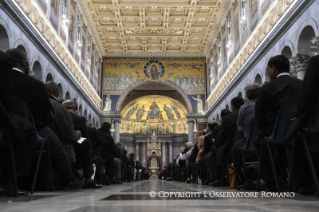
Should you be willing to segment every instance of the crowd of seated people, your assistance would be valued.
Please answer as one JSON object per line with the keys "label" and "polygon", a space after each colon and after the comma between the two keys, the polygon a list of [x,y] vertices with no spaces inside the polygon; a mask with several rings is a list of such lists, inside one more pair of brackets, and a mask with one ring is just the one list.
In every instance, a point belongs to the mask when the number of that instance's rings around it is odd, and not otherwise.
{"label": "crowd of seated people", "polygon": [[[17,49],[10,49],[5,52],[0,51],[0,84],[1,88],[0,103],[0,130],[1,134],[0,153],[0,196],[26,195],[29,193],[22,190],[30,190],[30,184],[28,180],[35,178],[34,166],[36,166],[37,160],[36,152],[40,150],[41,143],[44,137],[48,142],[44,145],[50,160],[42,160],[41,167],[45,167],[39,173],[36,189],[98,189],[103,185],[120,184],[149,178],[149,173],[139,162],[134,160],[134,153],[129,154],[119,143],[115,144],[111,135],[111,123],[104,122],[99,130],[90,126],[85,117],[79,116],[77,102],[72,99],[63,100],[59,98],[59,90],[57,84],[52,81],[44,83],[29,76],[29,59],[24,51]],[[17,111],[22,105],[27,105],[27,110]],[[13,149],[13,159],[10,149],[12,143]],[[53,162],[48,170],[48,161]],[[15,187],[16,178],[18,183]],[[24,118],[28,116],[32,119]]]}
{"label": "crowd of seated people", "polygon": [[[316,190],[314,181],[302,142],[298,133],[307,125],[318,104],[319,95],[317,91],[319,76],[319,56],[315,56],[310,59],[303,82],[289,75],[290,62],[284,55],[277,55],[268,60],[267,71],[270,81],[261,86],[257,84],[252,84],[245,87],[245,100],[240,97],[236,97],[231,100],[231,112],[227,109],[221,110],[221,122],[210,121],[207,128],[202,133],[194,144],[188,143],[175,161],[169,164],[161,173],[160,179],[183,181],[190,183],[199,183],[215,187],[228,186],[236,179],[237,189],[250,190],[260,189],[270,191],[283,191],[287,189],[290,176],[292,180],[291,189],[302,194],[313,194]],[[285,98],[297,97],[297,105],[289,105],[295,111],[291,120],[299,120],[290,125],[290,129],[284,133],[286,136],[282,145],[270,145],[269,150],[262,147],[267,137],[273,134],[276,122],[281,123],[277,119],[281,105]],[[319,146],[318,137],[306,135],[315,172],[318,177],[319,171],[318,153]],[[249,139],[254,149],[253,154],[244,152],[243,148],[254,127],[257,135]],[[227,173],[230,167],[233,168],[236,163],[235,178]],[[290,166],[292,151],[293,147],[295,152],[294,165]],[[250,164],[244,164],[243,158],[249,159]],[[274,171],[271,165],[271,158],[274,162]],[[290,169],[294,170],[293,175],[289,176]],[[291,146],[295,138],[296,147]],[[186,158],[186,163],[181,163],[184,159],[184,153]],[[257,181],[258,174],[260,174],[261,180]],[[311,129],[318,133],[319,129]],[[287,108],[282,108],[284,113]],[[186,170],[187,175],[183,175]]]}

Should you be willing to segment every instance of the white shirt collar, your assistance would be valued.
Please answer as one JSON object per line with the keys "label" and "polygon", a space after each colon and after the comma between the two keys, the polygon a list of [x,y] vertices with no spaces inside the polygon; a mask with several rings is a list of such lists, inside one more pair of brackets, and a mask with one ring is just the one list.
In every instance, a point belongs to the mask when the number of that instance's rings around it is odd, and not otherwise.
{"label": "white shirt collar", "polygon": [[12,69],[22,73],[25,74],[23,71],[15,67],[12,68]]}
{"label": "white shirt collar", "polygon": [[276,78],[277,78],[281,76],[287,75],[290,76],[290,74],[286,72],[282,73],[280,73],[279,76],[278,74]]}

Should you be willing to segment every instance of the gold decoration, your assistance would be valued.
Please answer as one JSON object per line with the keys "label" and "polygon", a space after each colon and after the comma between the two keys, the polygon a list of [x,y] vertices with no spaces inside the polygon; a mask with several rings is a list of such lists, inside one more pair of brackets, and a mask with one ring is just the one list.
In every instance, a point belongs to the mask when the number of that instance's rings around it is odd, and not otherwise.
{"label": "gold decoration", "polygon": [[257,35],[258,41],[259,42],[261,42],[263,38],[263,34],[261,29],[262,28],[258,29]]}
{"label": "gold decoration", "polygon": [[290,5],[292,2],[292,0],[287,0],[285,1],[287,5]]}
{"label": "gold decoration", "polygon": [[56,40],[55,36],[52,36],[51,39],[51,46],[54,48],[56,44]]}
{"label": "gold decoration", "polygon": [[20,4],[23,0],[16,0],[16,2]]}
{"label": "gold decoration", "polygon": [[279,17],[283,14],[283,2],[281,1],[279,1],[277,5],[277,13]]}
{"label": "gold decoration", "polygon": [[34,8],[31,15],[32,20],[35,25],[38,25],[39,19],[39,15],[38,11]]}
{"label": "gold decoration", "polygon": [[266,34],[268,33],[268,29],[269,25],[268,27],[268,21],[265,21],[263,24],[263,33]]}
{"label": "gold decoration", "polygon": [[51,32],[50,28],[47,28],[45,35],[45,36],[48,42],[50,40],[51,36]]}
{"label": "gold decoration", "polygon": [[31,11],[31,9],[32,9],[30,0],[25,0],[23,4],[23,8],[26,14],[29,15]]}
{"label": "gold decoration", "polygon": [[45,22],[42,18],[39,25],[40,32],[43,33],[44,33],[46,25],[45,26]]}
{"label": "gold decoration", "polygon": [[274,11],[272,11],[269,16],[269,21],[271,26],[273,26],[276,22],[276,13],[275,15]]}
{"label": "gold decoration", "polygon": [[255,35],[252,40],[252,45],[254,50],[257,46],[257,38]]}

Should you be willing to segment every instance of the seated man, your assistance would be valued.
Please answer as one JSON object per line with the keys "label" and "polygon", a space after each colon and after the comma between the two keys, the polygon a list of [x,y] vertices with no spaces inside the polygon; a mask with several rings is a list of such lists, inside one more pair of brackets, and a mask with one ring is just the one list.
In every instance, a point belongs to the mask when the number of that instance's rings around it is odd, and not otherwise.
{"label": "seated man", "polygon": [[[260,130],[254,141],[254,145],[256,149],[261,164],[260,168],[262,179],[267,182],[268,186],[275,185],[275,179],[274,179],[267,148],[263,148],[262,158],[260,158],[261,152],[261,140],[265,137],[270,136],[273,131],[282,100],[286,97],[298,96],[300,92],[302,84],[302,81],[290,76],[289,72],[290,66],[289,60],[284,55],[277,55],[270,59],[267,66],[267,72],[271,80],[270,82],[262,86],[259,92],[256,104],[255,105],[255,120]],[[287,163],[287,159],[285,147],[274,147],[273,152],[275,155],[274,160],[277,173],[277,177],[283,171]]]}
{"label": "seated man", "polygon": [[201,179],[203,185],[204,184],[208,185],[211,180],[207,174],[207,155],[208,155],[213,144],[213,139],[216,134],[217,123],[214,121],[210,121],[208,124],[208,128],[210,133],[205,136],[204,141],[204,147],[203,156],[200,162],[201,175]]}
{"label": "seated man", "polygon": [[239,108],[244,104],[244,100],[240,97],[236,97],[231,100],[231,103],[232,113],[223,117],[223,120],[219,128],[218,134],[214,142],[214,144],[211,150],[212,154],[213,164],[213,173],[216,173],[216,181],[211,185],[216,186],[221,186],[221,182],[222,178],[221,168],[231,149],[234,134],[237,128],[237,124],[238,114]]}
{"label": "seated man", "polygon": [[[13,178],[12,164],[11,159],[9,145],[9,140],[5,133],[9,130],[10,132],[11,140],[14,144],[15,161],[17,177],[22,179],[22,176],[29,175],[33,150],[33,144],[37,141],[36,134],[36,130],[32,124],[21,118],[13,114],[14,108],[14,94],[13,79],[12,64],[14,59],[4,52],[0,51],[0,68],[1,66],[0,76],[0,132],[4,132],[3,137],[0,143],[1,146],[0,151],[0,195],[7,195],[11,196],[14,195]],[[27,194],[19,191],[18,194],[21,195]]]}
{"label": "seated man", "polygon": [[[307,125],[315,108],[316,104],[318,104],[319,93],[317,92],[319,87],[319,73],[318,69],[319,65],[319,55],[310,58],[303,81],[301,90],[298,98],[296,111],[295,113],[296,117],[301,119],[299,129],[301,129]],[[310,168],[309,168],[304,149],[302,142],[296,142],[294,164],[293,184],[294,188],[302,194],[312,194],[315,192],[313,180],[311,176]],[[307,140],[313,163],[318,177],[319,175],[319,159],[318,148],[319,142],[307,137]],[[289,159],[291,158],[289,155]]]}
{"label": "seated man", "polygon": [[45,83],[45,86],[49,95],[50,102],[54,111],[51,112],[51,116],[55,123],[61,137],[61,141],[62,141],[65,148],[69,154],[71,162],[75,163],[76,161],[74,153],[80,158],[80,162],[82,166],[83,170],[83,175],[85,179],[83,188],[101,188],[101,186],[97,186],[91,178],[92,173],[91,168],[92,170],[92,160],[88,151],[91,151],[90,148],[89,142],[86,138],[80,145],[77,141],[81,138],[82,133],[78,130],[74,130],[73,121],[72,117],[70,113],[62,103],[59,99],[59,92],[57,84],[51,81]]}
{"label": "seated man", "polygon": [[112,139],[110,128],[111,130],[111,124],[107,122],[104,122],[101,126],[101,128],[97,130],[96,135],[96,139],[97,145],[100,149],[101,147],[101,152],[104,162],[106,178],[106,184],[110,186],[112,179],[113,181],[113,164],[115,153],[115,146],[113,138]]}
{"label": "seated man", "polygon": [[83,181],[76,179],[73,173],[68,155],[65,150],[62,143],[56,135],[51,129],[46,126],[46,122],[50,115],[51,110],[51,106],[46,89],[43,83],[33,78],[28,76],[29,70],[29,65],[26,53],[19,49],[9,49],[6,53],[16,59],[13,70],[13,77],[14,89],[15,97],[27,103],[32,113],[37,130],[40,136],[49,140],[51,155],[53,164],[56,166],[60,173],[69,184],[65,187],[70,188],[83,188]]}
{"label": "seated man", "polygon": [[[208,184],[212,184],[216,179],[216,173],[213,172],[213,160],[212,153],[211,151],[207,154],[206,159],[206,167],[209,173],[208,178]],[[227,109],[223,109],[221,112],[220,116],[221,118],[221,122],[223,122],[223,117],[225,117],[227,115],[232,113]],[[219,126],[216,126],[213,131],[212,142],[214,142],[218,134],[219,130]],[[213,148],[213,147],[214,146],[210,147]]]}
{"label": "seated man", "polygon": [[191,160],[191,154],[193,149],[193,145],[194,146],[192,142],[188,142],[186,145],[187,147],[186,158],[187,174],[187,179],[186,183],[190,183],[192,172],[192,168],[193,164]]}
{"label": "seated man", "polygon": [[[238,157],[240,156],[241,149],[245,144],[248,137],[254,121],[255,113],[255,105],[258,95],[260,87],[260,85],[255,83],[256,84],[252,84],[245,87],[246,98],[248,99],[248,102],[241,106],[239,110],[237,123],[237,127],[238,131],[244,131],[244,138],[241,139],[234,144],[231,151],[234,164],[238,164],[239,169],[242,165],[242,159]],[[241,176],[242,178],[243,180],[243,176]]]}

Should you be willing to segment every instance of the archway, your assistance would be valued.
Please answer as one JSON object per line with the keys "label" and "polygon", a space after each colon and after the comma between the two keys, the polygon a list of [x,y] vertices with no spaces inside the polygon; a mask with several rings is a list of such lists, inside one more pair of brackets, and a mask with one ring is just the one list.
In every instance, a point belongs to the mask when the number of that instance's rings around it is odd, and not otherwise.
{"label": "archway", "polygon": [[82,115],[82,105],[80,105],[78,109],[78,112],[81,117]]}
{"label": "archway", "polygon": [[33,65],[32,71],[34,74],[34,78],[39,80],[42,81],[42,69],[41,65],[37,60]]}
{"label": "archway", "polygon": [[239,92],[238,95],[238,97],[242,98],[242,92]]}
{"label": "archway", "polygon": [[46,78],[45,82],[52,81],[53,81],[53,77],[51,73],[48,73],[46,77]]}
{"label": "archway", "polygon": [[20,45],[16,48],[20,50],[21,50],[26,53],[26,54],[28,57],[27,52],[24,46]]}
{"label": "archway", "polygon": [[254,83],[262,84],[262,79],[260,75],[258,73],[255,78]]}
{"label": "archway", "polygon": [[88,123],[92,124],[91,119],[91,114],[89,114],[88,118],[87,122],[88,120]]}
{"label": "archway", "polygon": [[313,30],[312,26],[306,26],[302,31],[299,37],[298,44],[298,53],[301,54],[309,54],[311,52],[310,48],[312,39],[315,35],[314,28]]}
{"label": "archway", "polygon": [[9,37],[5,28],[1,25],[0,26],[0,50],[4,52],[10,48],[9,43]]}
{"label": "archway", "polygon": [[281,54],[282,55],[283,55],[289,59],[293,58],[292,57],[292,52],[290,48],[291,47],[285,46],[282,51]]}
{"label": "archway", "polygon": [[115,110],[117,114],[118,113],[124,108],[123,102],[129,93],[135,89],[140,86],[144,86],[150,84],[150,85],[154,85],[154,83],[157,83],[167,87],[167,86],[173,89],[178,92],[178,93],[182,98],[184,101],[186,108],[187,106],[188,115],[192,115],[193,113],[192,104],[190,100],[183,90],[180,89],[179,86],[175,85],[173,82],[169,81],[156,81],[156,82],[149,80],[145,81],[137,81],[129,86],[121,95],[118,101],[117,102]]}
{"label": "archway", "polygon": [[68,100],[66,99],[71,99],[70,95],[71,94],[67,91],[65,95],[65,99]]}
{"label": "archway", "polygon": [[59,98],[62,99],[63,99],[63,89],[61,84],[59,82],[58,86],[59,94]]}
{"label": "archway", "polygon": [[86,120],[87,118],[87,112],[85,108],[84,112],[84,116]]}
{"label": "archway", "polygon": [[226,104],[226,109],[229,110],[229,106],[227,105]]}

